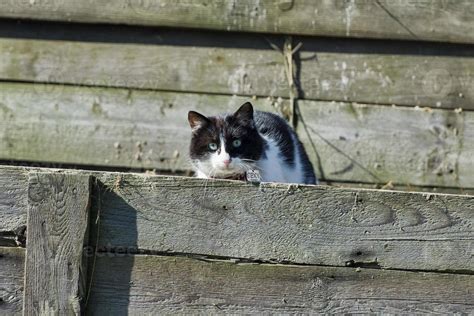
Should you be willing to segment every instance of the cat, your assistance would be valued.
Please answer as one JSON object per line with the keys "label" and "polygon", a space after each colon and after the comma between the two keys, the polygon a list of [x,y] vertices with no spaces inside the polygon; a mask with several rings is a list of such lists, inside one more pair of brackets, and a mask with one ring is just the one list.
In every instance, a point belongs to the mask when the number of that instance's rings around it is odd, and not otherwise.
{"label": "cat", "polygon": [[254,111],[251,102],[246,102],[235,113],[218,116],[207,117],[194,111],[189,111],[188,119],[192,132],[190,147],[190,158],[197,177],[202,178],[216,178],[245,180],[246,173],[257,169],[261,182],[299,183],[304,184],[317,184],[315,173],[302,144],[293,130],[284,119],[277,115],[269,112]]}

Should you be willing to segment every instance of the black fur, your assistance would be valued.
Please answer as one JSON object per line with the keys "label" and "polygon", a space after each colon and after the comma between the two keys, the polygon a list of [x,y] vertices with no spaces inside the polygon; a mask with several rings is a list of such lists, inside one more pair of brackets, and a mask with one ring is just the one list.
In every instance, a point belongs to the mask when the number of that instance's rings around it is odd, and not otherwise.
{"label": "black fur", "polygon": [[[219,149],[221,145],[220,135],[222,134],[226,141],[226,150],[232,158],[236,157],[254,160],[260,159],[264,153],[264,141],[258,132],[253,119],[253,110],[249,111],[247,107],[243,106],[233,115],[229,115],[222,117],[211,117],[207,118],[203,116],[200,121],[201,127],[193,133],[190,148],[190,157],[193,159],[202,159],[213,152],[208,148],[208,144],[212,142],[216,143]],[[231,144],[234,139],[241,139],[242,145],[235,149]],[[199,113],[194,112],[190,112],[192,116]]]}
{"label": "black fur", "polygon": [[295,163],[294,158],[294,151],[293,140],[291,136],[292,132],[293,132],[290,127],[284,119],[277,115],[272,113],[256,111],[254,119],[259,131],[262,135],[266,136],[274,140],[277,144],[280,149],[282,154],[282,158],[288,166],[293,167]]}

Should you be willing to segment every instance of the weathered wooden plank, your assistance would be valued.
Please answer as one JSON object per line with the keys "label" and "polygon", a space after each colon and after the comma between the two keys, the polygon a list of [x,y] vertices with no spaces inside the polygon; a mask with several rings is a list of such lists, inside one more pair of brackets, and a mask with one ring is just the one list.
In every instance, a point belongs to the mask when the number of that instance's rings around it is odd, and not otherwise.
{"label": "weathered wooden plank", "polygon": [[[334,180],[345,181],[386,183],[390,181],[400,184],[430,185],[434,186],[473,187],[471,182],[474,177],[474,162],[472,158],[474,151],[474,112],[466,112],[374,106],[361,104],[302,102],[299,109],[304,121],[298,127],[299,134],[315,166],[322,165],[323,178]],[[331,161],[331,166],[326,168],[328,161]]]}
{"label": "weathered wooden plank", "polygon": [[[11,80],[134,88],[247,95],[288,97],[289,92],[282,54],[270,48],[265,39],[261,37],[260,42],[267,44],[268,49],[257,49],[235,46],[220,46],[218,41],[213,42],[216,47],[194,46],[184,43],[178,44],[165,34],[159,45],[35,40],[27,39],[0,39],[0,80]],[[474,71],[474,46],[464,46],[445,54],[443,49],[411,45],[408,49],[400,49],[399,45],[384,43],[381,47],[368,43],[348,43],[320,39],[316,40],[300,39],[303,44],[298,60],[298,81],[305,99],[370,103],[429,106],[434,107],[474,109],[473,75]],[[373,49],[368,50],[366,45],[372,45]]]}
{"label": "weathered wooden plank", "polygon": [[[139,249],[206,254],[259,259],[338,265],[354,264],[415,269],[474,270],[472,258],[472,243],[473,197],[467,196],[421,194],[322,187],[299,187],[267,184],[258,188],[236,182],[222,181],[203,181],[196,179],[96,172],[92,174],[106,187],[95,193],[96,199],[94,208],[100,207],[101,247],[119,247],[133,251]],[[16,168],[0,168],[5,169],[17,169],[20,173],[25,170]],[[241,196],[247,197],[243,203]],[[25,197],[16,195],[19,200]]]}
{"label": "weathered wooden plank", "polygon": [[[45,168],[27,167],[23,168],[7,166],[0,166],[0,180],[2,191],[0,202],[0,246],[17,246],[23,244],[25,236],[24,236],[27,219],[27,199],[28,173],[40,171],[57,172],[60,170],[47,169]],[[445,187],[421,187],[388,185],[383,187],[386,190],[391,190],[432,193],[443,193],[469,195],[474,195],[474,189],[460,189]],[[328,185],[338,188],[346,188],[354,190],[363,189],[374,189],[381,188],[373,184],[332,182]],[[83,174],[95,175],[100,178],[103,172],[85,171],[79,171]],[[76,173],[78,171],[69,171],[61,170],[61,172],[72,172]],[[109,174],[119,175],[119,173],[106,173]],[[327,185],[328,183],[321,183]]]}
{"label": "weathered wooden plank", "polygon": [[88,311],[92,315],[105,315],[175,313],[230,313],[247,314],[262,313],[343,314],[469,314],[473,312],[472,294],[474,290],[474,276],[433,273],[423,273],[364,269],[319,267],[278,265],[238,264],[219,261],[205,261],[181,257],[133,256],[113,255],[102,253],[97,260],[96,268]]}
{"label": "weathered wooden plank", "polygon": [[450,194],[461,195],[474,195],[474,189],[470,188],[469,189],[448,187],[424,187],[407,185],[393,184],[394,183],[379,184],[342,182],[332,182],[320,181],[320,185],[327,185],[333,187],[341,188],[358,189],[366,189],[391,190],[407,192],[430,193]]}
{"label": "weathered wooden plank", "polygon": [[74,314],[78,316],[81,312],[80,301],[84,291],[81,274],[86,273],[83,257],[83,247],[87,243],[90,194],[90,179],[89,175],[52,173],[30,173],[29,178],[28,196],[27,249],[27,254],[25,266],[25,278],[24,315]]}
{"label": "weathered wooden plank", "polygon": [[328,188],[321,186],[291,186],[268,183],[255,186],[233,181],[204,181],[198,179],[132,175],[116,175],[108,174],[99,178],[104,187],[94,195],[98,197],[94,209],[100,208],[100,233],[99,246],[103,248],[118,248],[133,251],[141,249],[163,252],[205,254],[210,255],[342,266],[347,265],[376,266],[386,268],[432,270],[461,270],[474,271],[472,226],[474,218],[474,197]]}
{"label": "weathered wooden plank", "polygon": [[[0,159],[51,162],[60,167],[60,163],[169,170],[189,170],[188,153],[190,130],[187,120],[187,111],[191,109],[210,115],[233,110],[248,99],[243,97],[114,89],[104,89],[55,85],[39,85],[2,83],[0,136],[4,141],[0,143]],[[318,174],[323,180],[343,182],[347,181],[385,184],[390,181],[394,184],[467,188],[474,188],[474,143],[470,140],[474,139],[474,112],[443,110],[422,110],[414,108],[310,101],[300,101],[299,106],[308,131],[300,120],[298,130]],[[259,99],[253,101],[258,110],[275,111],[288,105],[286,100]]]}
{"label": "weathered wooden plank", "polygon": [[0,247],[0,315],[22,315],[23,292],[24,278],[24,258],[25,250],[21,248],[6,248]]}
{"label": "weathered wooden plank", "polygon": [[187,27],[234,31],[262,32],[328,36],[360,37],[461,42],[474,43],[474,28],[471,22],[474,14],[470,0],[452,1],[437,0],[426,2],[394,1],[351,1],[347,0],[329,1],[272,1],[268,0],[258,1],[209,1],[205,0],[191,1],[156,1],[122,0],[111,3],[105,0],[93,1],[81,1],[65,0],[60,2],[48,1],[11,0],[2,2],[0,6],[0,16],[5,17],[74,22],[129,24],[155,26]]}
{"label": "weathered wooden plank", "polygon": [[[0,232],[4,233],[9,232],[13,232],[21,227],[21,226],[26,225],[27,193],[27,181],[28,177],[26,172],[21,172],[19,168],[0,168]],[[4,149],[0,149],[1,152]]]}
{"label": "weathered wooden plank", "polygon": [[[0,201],[0,227],[0,245],[5,246],[16,246],[21,245],[24,240],[24,235],[27,219],[27,191],[28,173],[34,171],[45,171],[54,172],[50,169],[32,167],[22,168],[6,166],[2,166],[0,169],[1,196]],[[443,193],[463,195],[474,195],[474,189],[459,189],[447,187],[420,187],[397,185],[390,184],[390,185],[382,187],[386,190],[392,190],[418,192],[437,193]],[[353,189],[379,189],[381,187],[373,184],[332,182],[330,183],[321,183],[332,186]],[[81,173],[95,175],[101,172],[82,171]]]}
{"label": "weathered wooden plank", "polygon": [[[471,313],[473,308],[471,300],[473,289],[473,275],[463,275],[432,273],[423,273],[344,268],[243,264],[237,264],[221,261],[205,261],[178,257],[138,256],[98,253],[88,309],[89,314],[136,314],[166,312],[258,312],[288,312],[353,313],[357,312],[414,313]],[[0,297],[4,300],[0,306],[0,314],[21,315],[23,280],[24,249],[14,248],[0,248],[2,268],[0,272]]]}

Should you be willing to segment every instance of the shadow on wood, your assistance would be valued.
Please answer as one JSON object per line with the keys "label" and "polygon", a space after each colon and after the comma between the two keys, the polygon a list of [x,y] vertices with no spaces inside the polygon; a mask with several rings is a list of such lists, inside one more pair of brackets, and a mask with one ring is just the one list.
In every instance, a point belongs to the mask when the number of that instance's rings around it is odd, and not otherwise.
{"label": "shadow on wood", "polygon": [[[132,279],[131,276],[134,264],[134,256],[138,251],[137,240],[138,234],[136,217],[138,216],[138,211],[131,206],[109,187],[105,186],[100,180],[94,179],[90,220],[90,226],[89,245],[84,252],[84,255],[88,257],[87,295],[85,303],[85,310],[88,315],[95,315],[95,310],[101,305],[101,312],[111,315],[128,315],[129,309],[129,305],[127,300],[118,300],[112,304],[105,304],[97,299],[97,293],[93,290],[97,288],[96,281],[104,278],[104,273],[113,280],[110,290],[119,292],[126,297],[131,296]],[[98,242],[102,233],[107,230],[107,222],[104,222],[104,212],[106,212],[105,216],[116,214],[117,209],[123,210],[129,215],[125,218],[121,217],[122,222],[126,227],[127,247],[115,247],[106,244],[98,247]],[[120,271],[116,273],[111,273],[107,267],[101,266],[98,268],[97,263],[103,262],[104,258],[108,258],[113,257],[123,258]]]}

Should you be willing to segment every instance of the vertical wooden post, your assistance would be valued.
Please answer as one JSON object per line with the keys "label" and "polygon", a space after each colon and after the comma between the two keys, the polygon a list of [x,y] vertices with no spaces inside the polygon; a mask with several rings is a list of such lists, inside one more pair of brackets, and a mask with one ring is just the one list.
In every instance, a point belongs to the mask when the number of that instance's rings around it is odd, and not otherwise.
{"label": "vertical wooden post", "polygon": [[27,242],[27,251],[25,267],[25,285],[23,315],[77,315],[81,313],[80,301],[82,296],[81,275],[85,275],[85,263],[83,259],[83,247],[87,243],[90,193],[90,176],[77,174],[45,173],[33,173],[29,176],[28,199]]}

